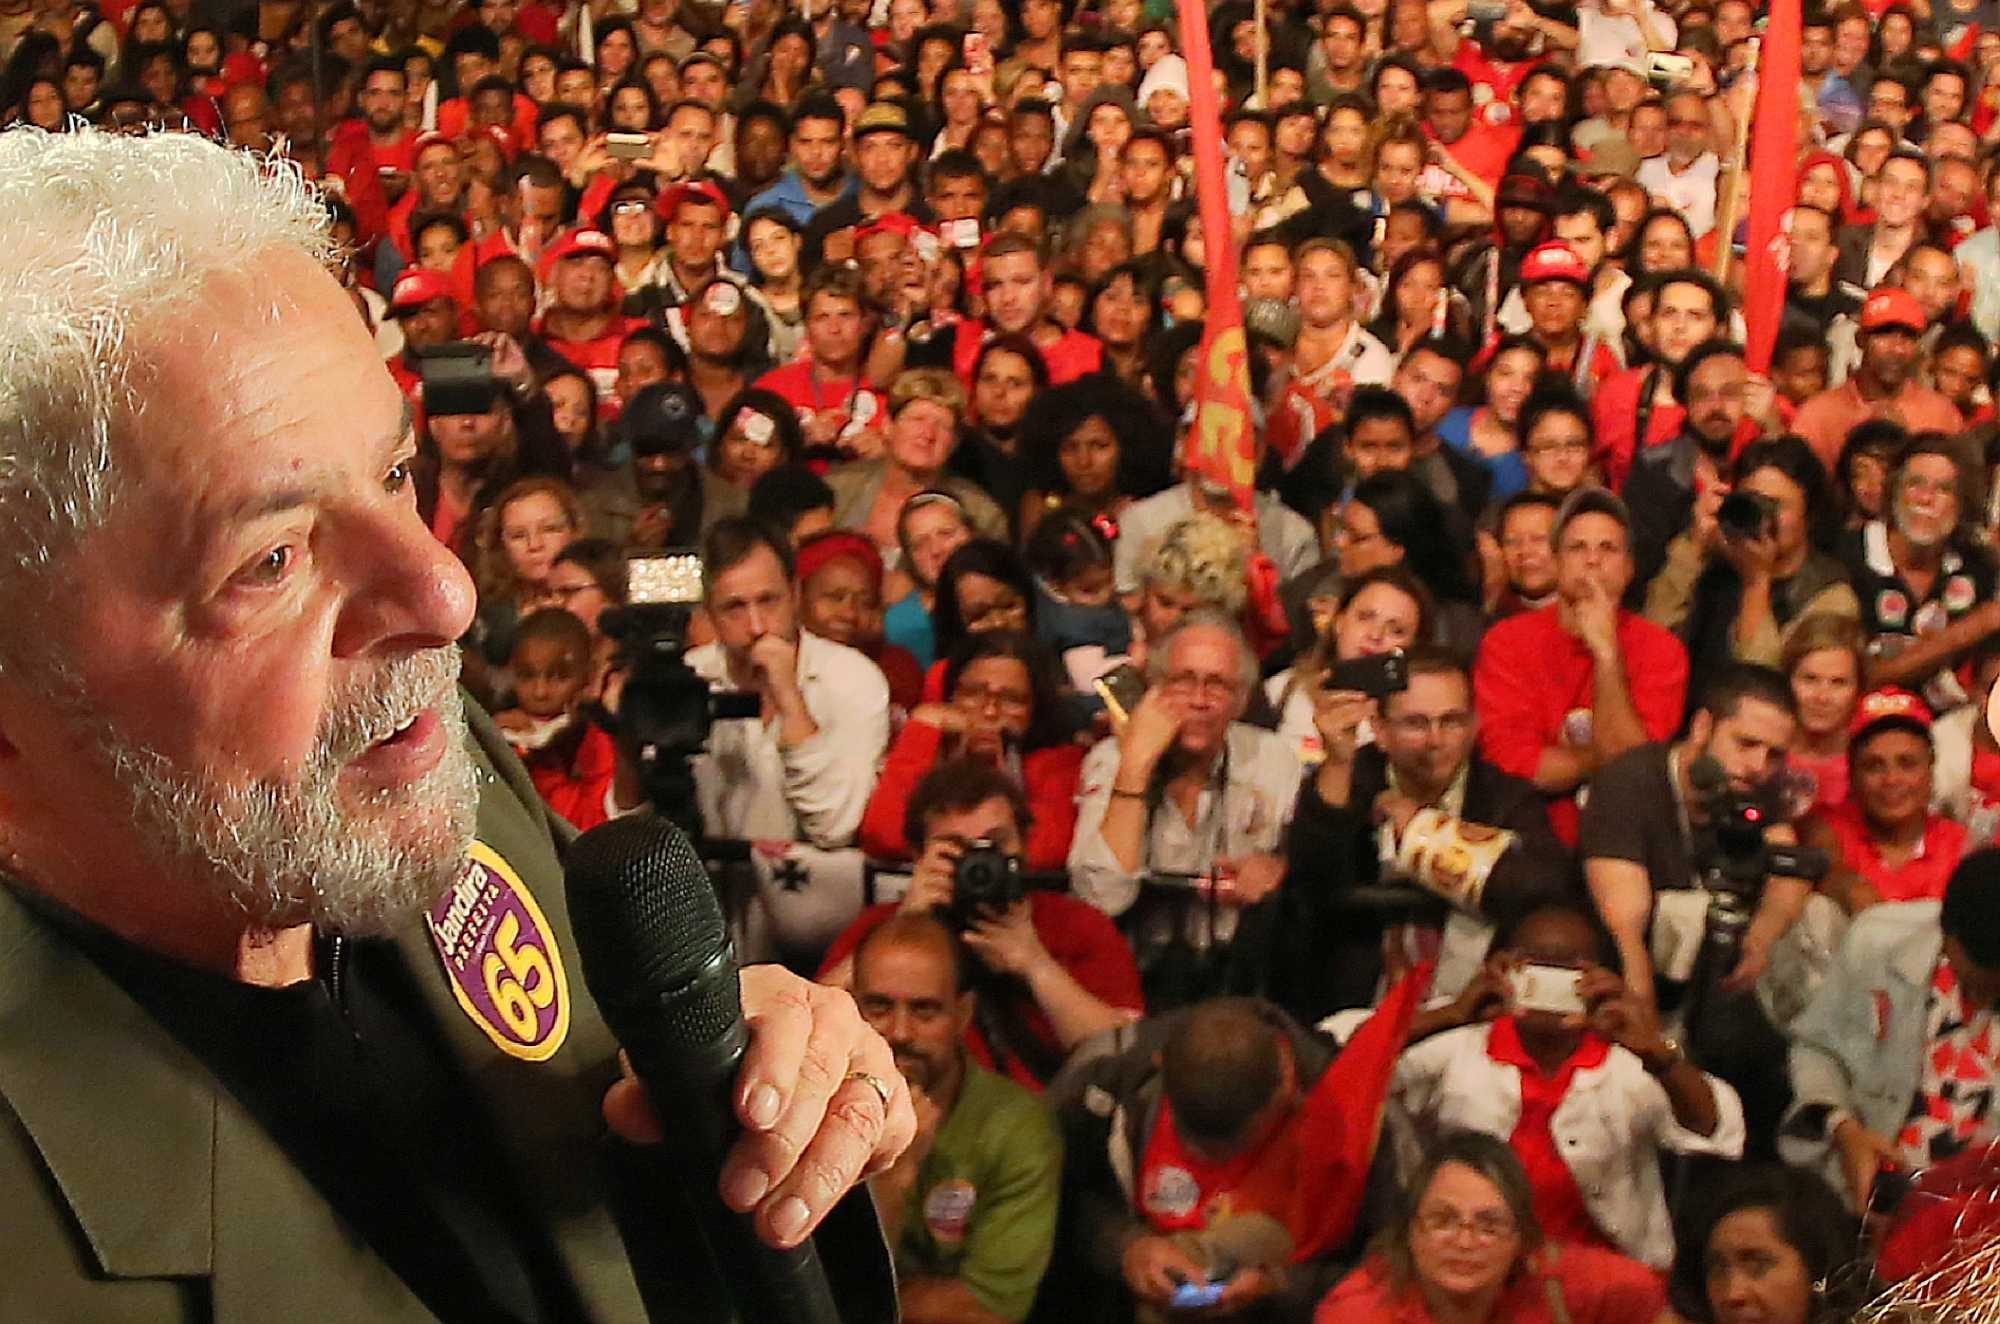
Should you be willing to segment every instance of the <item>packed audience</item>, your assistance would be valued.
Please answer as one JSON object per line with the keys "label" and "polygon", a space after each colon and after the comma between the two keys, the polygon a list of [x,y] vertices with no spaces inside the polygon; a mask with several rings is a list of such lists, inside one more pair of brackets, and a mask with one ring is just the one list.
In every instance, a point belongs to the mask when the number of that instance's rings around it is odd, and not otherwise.
{"label": "packed audience", "polygon": [[[267,156],[320,189],[342,244],[336,270],[420,423],[419,511],[480,588],[463,678],[516,747],[552,811],[580,829],[629,812],[675,813],[701,834],[741,950],[850,989],[917,1096],[918,1142],[872,1184],[911,1321],[1204,1319],[1428,1322],[1846,1321],[1895,1279],[1921,1282],[2000,1178],[2000,745],[1989,713],[1999,681],[2000,10],[1987,0],[1869,0],[1805,12],[1783,310],[1768,368],[1753,368],[1743,311],[1748,137],[1765,12],[1754,0],[1229,0],[1209,7],[1232,233],[1202,231],[1181,14],[1163,0],[584,0],[339,0],[232,7],[199,0],[0,0],[0,116],[42,132],[198,132]],[[1193,417],[1209,254],[1238,252],[1259,467],[1249,506],[1180,462]],[[632,659],[666,629],[705,739],[686,783],[638,765]],[[700,582],[677,615],[648,614],[639,569],[692,553]],[[701,713],[702,684],[740,705]]]}

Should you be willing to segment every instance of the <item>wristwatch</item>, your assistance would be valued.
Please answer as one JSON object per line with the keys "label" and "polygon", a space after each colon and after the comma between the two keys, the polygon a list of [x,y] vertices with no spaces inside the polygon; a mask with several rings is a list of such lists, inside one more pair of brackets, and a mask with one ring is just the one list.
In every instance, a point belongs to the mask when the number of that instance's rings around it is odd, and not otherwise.
{"label": "wristwatch", "polygon": [[1643,1060],[1642,1064],[1648,1073],[1657,1076],[1662,1075],[1680,1065],[1687,1060],[1687,1055],[1678,1040],[1669,1036],[1662,1036],[1660,1042],[1660,1050]]}

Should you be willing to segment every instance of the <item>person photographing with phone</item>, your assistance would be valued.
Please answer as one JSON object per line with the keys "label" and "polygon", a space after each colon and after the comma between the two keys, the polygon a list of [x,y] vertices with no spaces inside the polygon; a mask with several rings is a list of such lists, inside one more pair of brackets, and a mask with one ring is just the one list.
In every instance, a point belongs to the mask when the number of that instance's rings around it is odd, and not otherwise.
{"label": "person photographing with phone", "polygon": [[[1510,920],[1529,908],[1581,898],[1575,862],[1552,834],[1542,800],[1531,785],[1501,771],[1476,753],[1478,725],[1466,668],[1441,651],[1420,648],[1403,657],[1399,687],[1380,696],[1335,688],[1318,689],[1315,713],[1326,757],[1302,782],[1285,848],[1294,873],[1279,897],[1272,927],[1267,995],[1309,1024],[1334,1011],[1373,1005],[1385,974],[1384,943],[1402,946],[1413,926],[1442,944],[1432,994],[1454,997],[1481,971],[1497,918]],[[1410,883],[1383,898],[1378,883]],[[1358,733],[1365,719],[1374,738],[1361,744]]]}
{"label": "person photographing with phone", "polygon": [[1392,1081],[1392,1105],[1422,1131],[1460,1129],[1490,1134],[1509,1143],[1528,1173],[1537,1220],[1549,1240],[1614,1250],[1662,1271],[1672,1264],[1675,1244],[1659,1164],[1660,1151],[1730,1160],[1741,1157],[1746,1133],[1741,1103],[1732,1087],[1694,1067],[1645,1001],[1635,996],[1612,967],[1615,949],[1593,913],[1572,901],[1540,906],[1521,916],[1496,942],[1498,950],[1450,1004],[1419,1014]]}

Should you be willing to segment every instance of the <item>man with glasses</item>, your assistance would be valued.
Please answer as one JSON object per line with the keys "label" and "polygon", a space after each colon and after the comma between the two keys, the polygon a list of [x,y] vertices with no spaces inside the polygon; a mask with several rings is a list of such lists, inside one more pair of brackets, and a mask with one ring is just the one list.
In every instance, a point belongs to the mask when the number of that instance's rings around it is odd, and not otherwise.
{"label": "man with glasses", "polygon": [[[1356,736],[1373,703],[1352,694],[1321,693],[1314,714],[1326,757],[1301,785],[1285,849],[1294,871],[1276,906],[1268,995],[1308,1024],[1335,1011],[1374,1004],[1383,978],[1385,937],[1400,943],[1411,925],[1444,933],[1432,992],[1453,998],[1471,981],[1485,959],[1496,919],[1503,923],[1551,900],[1576,900],[1583,894],[1574,862],[1553,835],[1542,799],[1532,784],[1503,772],[1477,753],[1478,722],[1467,668],[1441,650],[1423,649],[1408,655],[1408,688],[1381,699],[1368,744]],[[1353,891],[1385,882],[1404,882],[1416,887],[1400,905],[1361,908]],[[1452,863],[1460,847],[1474,864],[1469,870]]]}
{"label": "man with glasses", "polygon": [[1149,989],[1149,1003],[1212,992],[1226,976],[1217,957],[1235,941],[1243,909],[1271,897],[1286,878],[1282,841],[1300,785],[1296,743],[1241,721],[1257,676],[1256,658],[1231,617],[1206,608],[1193,611],[1148,650],[1148,689],[1117,734],[1099,743],[1086,758],[1080,782],[1078,823],[1068,861],[1073,890],[1109,914],[1124,917],[1146,973],[1162,982]]}
{"label": "man with glasses", "polygon": [[1939,436],[1913,442],[1902,458],[1891,485],[1889,519],[1871,521],[1849,534],[1840,548],[1860,602],[1862,623],[1872,645],[1867,680],[1871,686],[1893,685],[1920,691],[1935,713],[1961,705],[1968,697],[1953,669],[1965,655],[2000,630],[2000,603],[1995,602],[1996,571],[1992,555],[1966,532],[1965,475],[1976,466],[1954,440]]}

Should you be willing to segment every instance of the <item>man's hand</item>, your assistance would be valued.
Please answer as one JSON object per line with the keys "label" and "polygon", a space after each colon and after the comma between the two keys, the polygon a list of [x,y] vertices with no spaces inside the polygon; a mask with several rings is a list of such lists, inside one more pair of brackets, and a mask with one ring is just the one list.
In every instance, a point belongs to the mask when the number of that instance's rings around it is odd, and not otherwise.
{"label": "man's hand", "polygon": [[1602,584],[1592,580],[1584,597],[1569,607],[1570,631],[1591,653],[1594,659],[1601,663],[1615,661],[1619,653],[1617,633],[1618,623],[1618,604]]}
{"label": "man's hand", "polygon": [[1374,805],[1374,818],[1376,822],[1389,825],[1393,836],[1399,840],[1413,818],[1423,808],[1415,800],[1394,790],[1385,789],[1377,795]]}
{"label": "man's hand", "polygon": [[797,693],[797,676],[798,646],[796,642],[774,633],[763,635],[750,645],[748,656],[756,675],[758,687],[774,700]]}
{"label": "man's hand", "polygon": [[1586,1018],[1591,1028],[1602,1037],[1628,1050],[1645,1062],[1653,1062],[1670,1051],[1660,1031],[1657,1015],[1651,1004],[1638,998],[1619,975],[1602,967],[1593,966],[1585,970],[1578,985],[1578,992],[1588,1009]]}
{"label": "man's hand", "polygon": [[834,444],[845,421],[844,415],[828,410],[811,410],[804,413],[800,420],[802,434],[810,446],[829,446]]}
{"label": "man's hand", "polygon": [[1509,995],[1508,965],[1501,957],[1495,956],[1488,959],[1473,976],[1450,1006],[1450,1011],[1456,1024],[1463,1026],[1493,1020],[1507,1010]]}
{"label": "man's hand", "polygon": [[[775,965],[758,965],[741,971],[742,1005],[752,1035],[734,1091],[735,1110],[746,1131],[733,1146],[721,1173],[720,1194],[730,1208],[754,1215],[759,1237],[779,1249],[797,1245],[855,1182],[889,1168],[915,1135],[916,1121],[908,1089],[885,1042],[864,1022],[847,992],[808,982]],[[613,1085],[603,1101],[603,1114],[614,1133],[635,1144],[659,1143],[664,1133],[641,1084],[629,1074]],[[887,1105],[868,1081],[850,1077],[856,1072],[875,1078],[891,1090]]]}
{"label": "man's hand", "polygon": [[1753,538],[1726,535],[1721,538],[1721,552],[1745,584],[1767,584],[1771,582],[1779,555],[1777,540],[1774,532],[1767,531]]}
{"label": "man's hand", "polygon": [[928,843],[913,870],[910,884],[898,907],[900,914],[926,914],[951,905],[955,895],[955,872],[957,864],[966,848],[956,840],[937,836]]}
{"label": "man's hand", "polygon": [[608,168],[614,163],[610,155],[605,135],[600,134],[591,138],[579,152],[572,164],[567,176],[569,182],[578,189],[583,189],[592,175]]}
{"label": "man's hand", "polygon": [[1867,1209],[1876,1178],[1885,1163],[1892,1166],[1901,1164],[1901,1154],[1894,1142],[1866,1128],[1853,1118],[1847,1118],[1840,1123],[1833,1136],[1847,1183],[1858,1209]]}
{"label": "man's hand", "polygon": [[842,451],[853,460],[873,459],[886,451],[886,432],[877,426],[855,430],[838,437],[837,442]]}
{"label": "man's hand", "polygon": [[1738,962],[1731,972],[1722,982],[1721,987],[1729,993],[1744,993],[1754,988],[1768,968],[1769,958],[1769,944],[1753,942],[1746,937]]}
{"label": "man's hand", "polygon": [[1276,1292],[1280,1284],[1279,1276],[1262,1267],[1250,1267],[1239,1271],[1227,1281],[1215,1305],[1200,1310],[1175,1313],[1197,1319],[1232,1317]]}
{"label": "man's hand", "polygon": [[533,374],[519,343],[504,331],[482,331],[469,338],[474,342],[486,346],[491,352],[490,369],[494,377],[516,391],[524,391],[533,384]]}
{"label": "man's hand", "polygon": [[1206,1282],[1206,1270],[1168,1237],[1147,1235],[1135,1238],[1125,1249],[1122,1264],[1125,1280],[1131,1291],[1142,1301],[1164,1306],[1178,1286],[1185,1282]]}
{"label": "man's hand", "polygon": [[628,537],[629,544],[638,548],[659,548],[667,546],[673,532],[673,518],[671,510],[664,504],[651,504],[641,509],[634,518]]}
{"label": "man's hand", "polygon": [[998,914],[988,913],[961,936],[966,946],[992,971],[1025,977],[1037,968],[1053,960],[1034,928],[1030,901],[1022,898]]}
{"label": "man's hand", "polygon": [[1322,692],[1315,698],[1313,720],[1320,736],[1326,761],[1344,766],[1352,764],[1357,751],[1361,724],[1375,715],[1378,703],[1371,697],[1358,691],[1338,690]]}
{"label": "man's hand", "polygon": [[1218,899],[1229,905],[1248,906],[1257,904],[1276,892],[1283,882],[1288,866],[1282,856],[1257,851],[1235,859],[1220,859],[1216,861]]}
{"label": "man's hand", "polygon": [[1149,778],[1160,760],[1177,739],[1182,717],[1161,689],[1155,687],[1148,690],[1130,712],[1123,730],[1119,735],[1119,775],[1133,783]]}

